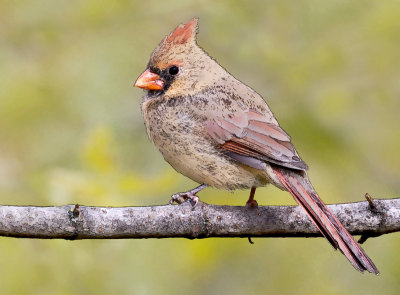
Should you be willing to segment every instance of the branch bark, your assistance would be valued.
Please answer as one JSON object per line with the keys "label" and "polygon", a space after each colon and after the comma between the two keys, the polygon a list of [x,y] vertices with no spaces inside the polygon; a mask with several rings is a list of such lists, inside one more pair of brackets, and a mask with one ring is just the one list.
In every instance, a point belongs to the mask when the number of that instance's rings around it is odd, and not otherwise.
{"label": "branch bark", "polygon": [[[23,238],[36,238],[53,239],[57,238],[73,240],[77,239],[170,238],[182,237],[191,239],[213,237],[317,237],[322,236],[303,210],[297,206],[271,206],[255,208],[231,206],[218,206],[200,202],[194,209],[190,203],[178,205],[172,205],[141,207],[93,207],[74,205],[51,207],[17,206],[0,206],[0,236]],[[355,235],[362,235],[362,240],[388,233],[400,231],[400,199],[375,199],[370,203],[366,201],[357,203],[337,204],[328,206],[350,232]]]}

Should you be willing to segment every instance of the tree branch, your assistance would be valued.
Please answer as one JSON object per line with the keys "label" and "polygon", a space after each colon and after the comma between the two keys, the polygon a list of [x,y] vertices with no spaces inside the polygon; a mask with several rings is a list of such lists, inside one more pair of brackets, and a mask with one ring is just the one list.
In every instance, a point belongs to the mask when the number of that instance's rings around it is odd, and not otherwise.
{"label": "tree branch", "polygon": [[[217,237],[317,237],[322,236],[303,210],[297,206],[271,206],[255,208],[231,206],[219,206],[199,202],[195,208],[190,204],[143,207],[91,207],[75,205],[52,207],[12,206],[0,206],[0,236],[24,238],[43,238],[48,239],[59,238],[72,240],[76,239],[169,238],[183,237],[192,239],[196,238]],[[400,230],[400,199],[371,200],[373,207],[367,201],[355,203],[328,205],[332,211],[353,235],[362,235],[363,242],[368,238]]]}

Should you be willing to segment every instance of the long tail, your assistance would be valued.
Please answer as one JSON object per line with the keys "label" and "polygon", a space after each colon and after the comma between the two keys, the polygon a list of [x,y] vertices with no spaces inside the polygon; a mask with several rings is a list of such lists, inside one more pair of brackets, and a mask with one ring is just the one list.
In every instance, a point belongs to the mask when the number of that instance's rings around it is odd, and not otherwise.
{"label": "long tail", "polygon": [[354,267],[361,272],[367,271],[376,274],[380,273],[372,261],[341,223],[331,212],[318,196],[307,177],[299,172],[290,170],[274,166],[273,169],[275,173],[285,187],[292,195],[299,205],[303,207],[309,216],[324,236],[332,245],[336,250],[338,247]]}

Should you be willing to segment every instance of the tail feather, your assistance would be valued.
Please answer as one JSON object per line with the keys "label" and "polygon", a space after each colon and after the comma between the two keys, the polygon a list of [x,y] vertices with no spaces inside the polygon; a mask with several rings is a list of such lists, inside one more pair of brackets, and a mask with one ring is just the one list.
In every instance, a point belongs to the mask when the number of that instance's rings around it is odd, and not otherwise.
{"label": "tail feather", "polygon": [[378,274],[380,273],[372,261],[341,223],[331,212],[318,196],[307,177],[303,176],[300,171],[294,171],[274,166],[273,169],[278,178],[295,199],[305,210],[314,223],[335,249],[339,248],[341,251],[356,269],[362,272],[366,270],[371,273]]}

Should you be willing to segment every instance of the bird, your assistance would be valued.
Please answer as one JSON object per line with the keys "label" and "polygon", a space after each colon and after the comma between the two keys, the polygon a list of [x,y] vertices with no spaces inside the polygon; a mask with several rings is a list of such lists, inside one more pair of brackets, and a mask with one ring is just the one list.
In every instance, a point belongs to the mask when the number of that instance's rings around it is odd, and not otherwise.
{"label": "bird", "polygon": [[233,76],[197,44],[198,18],[194,18],[185,24],[180,24],[162,40],[152,53],[145,70],[136,81],[135,86],[145,90],[141,108],[148,136],[161,153],[164,158],[176,171],[201,185],[189,191],[173,194],[171,201],[189,200],[197,205],[198,199],[197,193],[207,187],[231,191],[239,189],[250,189],[250,195],[246,205],[253,207],[258,206],[254,196],[257,188],[271,184],[290,193],[298,204],[302,207],[319,230],[335,249],[339,249],[358,271],[380,274],[377,268],[361,247],[319,197],[307,175],[308,166],[301,158],[291,142],[291,137],[282,129],[262,96]]}

